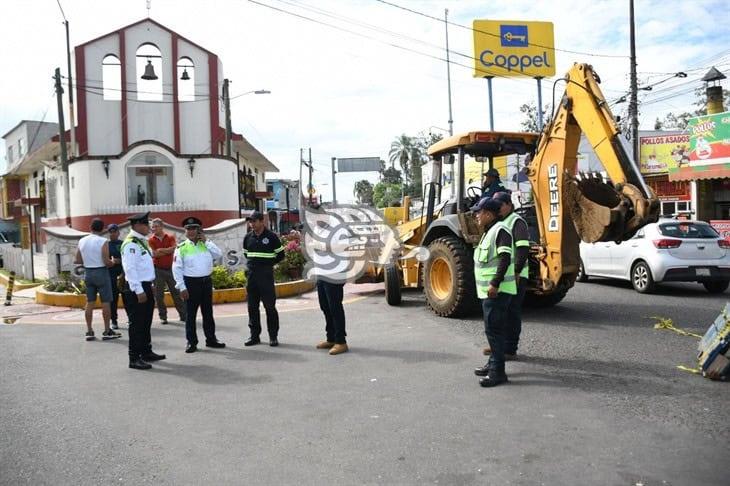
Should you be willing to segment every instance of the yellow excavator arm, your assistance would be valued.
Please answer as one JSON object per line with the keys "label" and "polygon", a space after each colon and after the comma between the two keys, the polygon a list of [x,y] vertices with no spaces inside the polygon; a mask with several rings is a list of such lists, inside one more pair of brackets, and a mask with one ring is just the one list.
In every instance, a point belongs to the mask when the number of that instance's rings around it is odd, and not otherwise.
{"label": "yellow excavator arm", "polygon": [[[599,87],[600,79],[589,64],[575,64],[565,77],[566,87],[558,109],[541,136],[536,153],[527,171],[534,193],[535,206],[541,240],[537,257],[540,264],[540,280],[538,288],[545,292],[552,292],[556,286],[569,287],[573,285],[579,264],[579,242],[615,241],[619,242],[631,238],[641,227],[658,219],[660,203],[642,178],[637,166],[621,144],[620,134],[608,105]],[[605,168],[609,181],[600,176],[577,174],[577,152],[582,132]]]}

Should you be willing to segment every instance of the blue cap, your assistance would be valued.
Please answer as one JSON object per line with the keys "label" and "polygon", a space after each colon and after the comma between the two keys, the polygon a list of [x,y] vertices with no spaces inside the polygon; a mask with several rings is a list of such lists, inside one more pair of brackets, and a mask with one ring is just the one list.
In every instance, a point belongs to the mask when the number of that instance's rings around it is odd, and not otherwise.
{"label": "blue cap", "polygon": [[107,230],[110,231],[117,231],[119,230],[119,226],[116,224],[109,224]]}
{"label": "blue cap", "polygon": [[511,195],[507,192],[496,192],[491,198],[501,203],[513,204]]}
{"label": "blue cap", "polygon": [[492,168],[487,171],[483,173],[483,175],[488,176],[494,177],[496,178],[500,178],[500,175],[497,169]]}
{"label": "blue cap", "polygon": [[482,210],[486,210],[498,214],[501,208],[501,203],[493,199],[485,197],[478,201],[475,205],[470,208],[471,212],[476,212]]}

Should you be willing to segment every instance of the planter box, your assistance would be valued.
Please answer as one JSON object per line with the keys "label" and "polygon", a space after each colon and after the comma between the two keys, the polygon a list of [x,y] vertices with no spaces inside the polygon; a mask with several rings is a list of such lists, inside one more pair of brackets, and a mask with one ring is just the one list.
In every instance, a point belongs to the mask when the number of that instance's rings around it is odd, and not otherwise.
{"label": "planter box", "polygon": [[[52,292],[47,291],[40,287],[36,292],[36,303],[54,306],[70,307],[75,308],[84,308],[86,305],[86,296],[68,293]],[[300,280],[275,284],[276,293],[278,298],[285,298],[305,293],[315,288],[315,281]],[[231,289],[214,289],[213,294],[213,304],[218,304],[238,302],[244,302],[247,298],[247,293],[245,288],[235,288]],[[165,294],[165,302],[168,307],[175,307],[170,295],[167,291]],[[118,304],[120,309],[124,309],[120,296]],[[101,304],[97,297],[96,307],[100,308]]]}

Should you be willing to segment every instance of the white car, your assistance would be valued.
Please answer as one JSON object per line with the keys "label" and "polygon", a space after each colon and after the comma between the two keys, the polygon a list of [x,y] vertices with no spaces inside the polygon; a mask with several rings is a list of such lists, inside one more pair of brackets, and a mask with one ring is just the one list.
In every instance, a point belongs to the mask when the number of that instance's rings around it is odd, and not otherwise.
{"label": "white car", "polygon": [[666,282],[699,282],[711,293],[723,293],[730,284],[730,242],[721,238],[717,232],[707,223],[699,221],[669,220],[661,220],[643,227],[632,239],[618,244],[612,242],[580,243],[580,253],[581,261],[578,281],[585,282],[590,276],[614,278],[630,281],[637,292],[648,293],[653,291],[657,283]]}

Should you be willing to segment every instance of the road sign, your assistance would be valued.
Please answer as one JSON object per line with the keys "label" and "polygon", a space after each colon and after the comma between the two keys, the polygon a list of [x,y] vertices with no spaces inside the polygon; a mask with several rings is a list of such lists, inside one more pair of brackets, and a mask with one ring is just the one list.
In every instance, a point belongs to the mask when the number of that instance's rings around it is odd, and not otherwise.
{"label": "road sign", "polygon": [[365,172],[372,171],[379,172],[381,169],[381,159],[378,157],[363,157],[359,158],[337,158],[338,166],[338,172]]}
{"label": "road sign", "polygon": [[555,75],[555,61],[553,24],[549,22],[474,20],[473,24],[474,36],[474,48],[475,68],[474,77],[503,76],[515,77],[520,76],[526,76],[536,78],[550,77]]}

